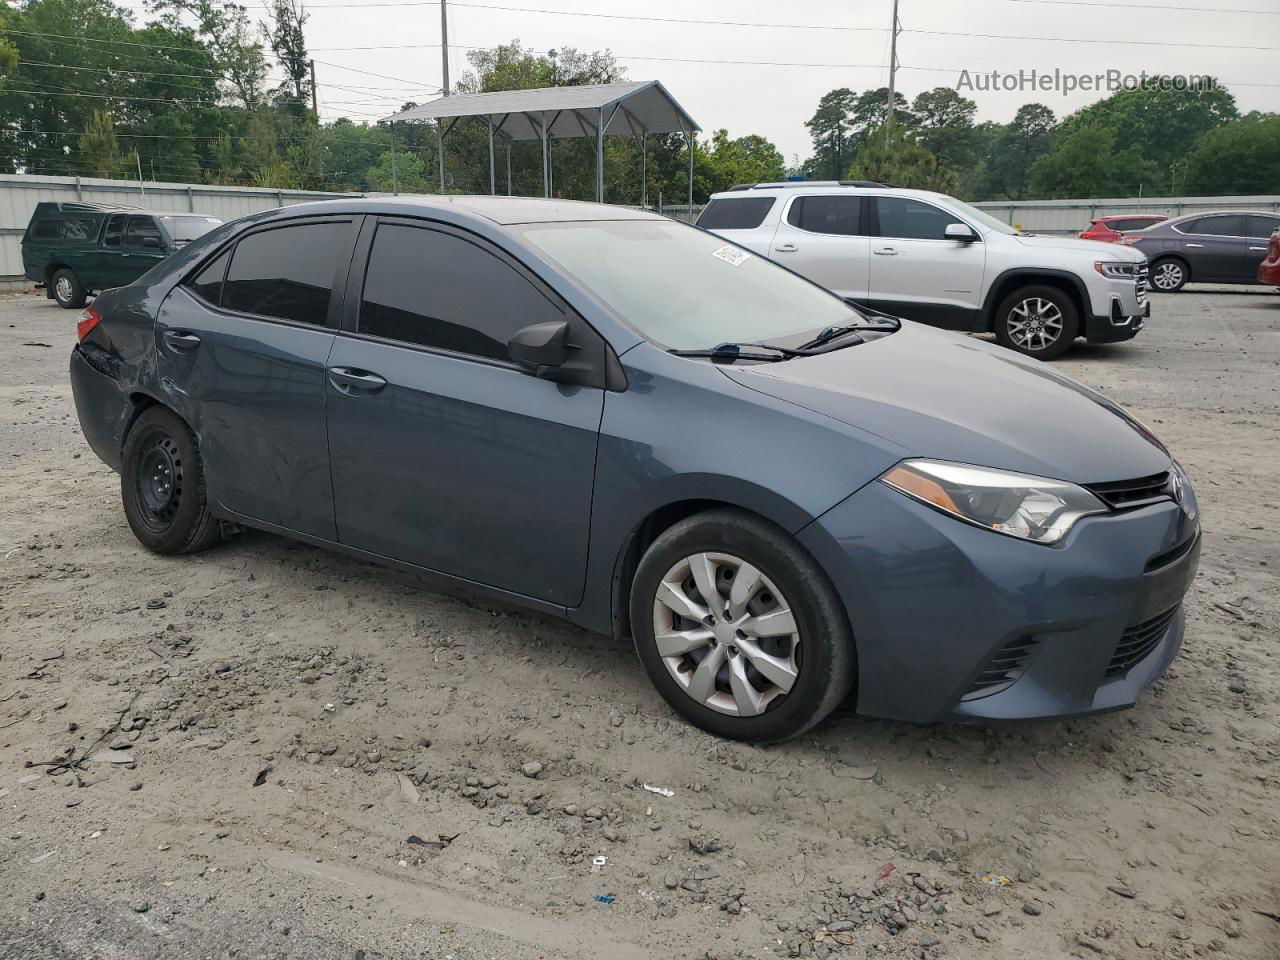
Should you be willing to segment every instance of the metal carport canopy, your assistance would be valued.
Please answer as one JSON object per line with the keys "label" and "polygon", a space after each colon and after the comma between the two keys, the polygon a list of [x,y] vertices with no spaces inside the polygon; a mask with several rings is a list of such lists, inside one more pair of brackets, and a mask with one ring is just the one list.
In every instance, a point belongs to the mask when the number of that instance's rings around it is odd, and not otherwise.
{"label": "metal carport canopy", "polygon": [[[511,140],[541,140],[543,145],[544,195],[551,196],[551,176],[548,144],[553,138],[594,137],[597,142],[597,200],[603,201],[603,136],[620,135],[635,137],[644,151],[644,141],[648,134],[681,132],[692,146],[694,133],[701,128],[658,81],[630,81],[604,84],[529,89],[446,96],[386,118],[386,122],[437,120],[442,193],[444,188],[443,140],[454,124],[444,125],[446,119],[455,122],[462,117],[486,117],[489,127],[491,193],[496,193],[493,147],[495,135]],[[688,150],[690,161],[690,205],[692,201],[693,149]]]}

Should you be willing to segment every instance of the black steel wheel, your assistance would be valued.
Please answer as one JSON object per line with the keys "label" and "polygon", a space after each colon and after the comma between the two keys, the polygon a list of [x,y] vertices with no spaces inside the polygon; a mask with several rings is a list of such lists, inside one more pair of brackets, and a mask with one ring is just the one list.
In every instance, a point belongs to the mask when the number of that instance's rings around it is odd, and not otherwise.
{"label": "black steel wheel", "polygon": [[128,435],[122,460],[121,479],[122,499],[127,519],[135,535],[148,549],[163,554],[195,552],[211,545],[218,538],[218,526],[207,507],[202,466],[194,437],[185,423],[172,412],[162,407],[153,407],[141,413]]}

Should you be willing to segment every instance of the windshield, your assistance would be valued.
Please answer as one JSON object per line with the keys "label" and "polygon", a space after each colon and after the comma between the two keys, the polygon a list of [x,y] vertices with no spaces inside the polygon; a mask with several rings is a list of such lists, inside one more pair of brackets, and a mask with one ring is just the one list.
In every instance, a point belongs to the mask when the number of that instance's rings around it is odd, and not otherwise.
{"label": "windshield", "polygon": [[702,230],[672,220],[625,220],[528,224],[513,228],[599,298],[647,339],[671,349],[703,349],[727,342],[775,341],[861,321],[863,317],[840,299],[780,267]]}
{"label": "windshield", "polygon": [[1020,231],[1014,227],[994,217],[982,210],[952,197],[948,197],[947,202],[954,210],[977,222],[986,228],[1008,235],[1017,235]]}
{"label": "windshield", "polygon": [[166,231],[172,240],[177,243],[186,243],[194,240],[220,225],[222,221],[216,218],[193,216],[189,217],[179,216],[163,216],[159,218],[163,224]]}

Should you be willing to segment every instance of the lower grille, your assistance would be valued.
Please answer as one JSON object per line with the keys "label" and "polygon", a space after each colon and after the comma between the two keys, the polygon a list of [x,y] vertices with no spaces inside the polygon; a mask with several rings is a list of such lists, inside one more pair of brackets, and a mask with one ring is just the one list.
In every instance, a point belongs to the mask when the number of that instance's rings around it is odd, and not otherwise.
{"label": "lower grille", "polygon": [[1180,607],[1176,606],[1159,615],[1125,630],[1107,668],[1106,677],[1111,678],[1123,675],[1153,652],[1166,636],[1171,624]]}
{"label": "lower grille", "polygon": [[979,673],[960,700],[969,701],[992,695],[1009,688],[1024,672],[1039,642],[1035,636],[1023,636],[1015,639],[1005,644]]}
{"label": "lower grille", "polygon": [[1148,476],[1131,480],[1087,484],[1086,488],[1110,507],[1117,510],[1132,509],[1160,501],[1175,499],[1172,475],[1167,471]]}

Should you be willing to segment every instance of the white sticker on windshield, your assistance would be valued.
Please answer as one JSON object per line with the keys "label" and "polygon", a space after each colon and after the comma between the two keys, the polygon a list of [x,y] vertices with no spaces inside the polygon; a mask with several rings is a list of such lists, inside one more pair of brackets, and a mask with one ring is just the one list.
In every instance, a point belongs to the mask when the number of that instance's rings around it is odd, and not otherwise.
{"label": "white sticker on windshield", "polygon": [[729,245],[725,245],[715,250],[712,255],[726,262],[735,267],[739,266],[748,259],[750,255],[745,251],[739,248]]}

